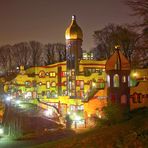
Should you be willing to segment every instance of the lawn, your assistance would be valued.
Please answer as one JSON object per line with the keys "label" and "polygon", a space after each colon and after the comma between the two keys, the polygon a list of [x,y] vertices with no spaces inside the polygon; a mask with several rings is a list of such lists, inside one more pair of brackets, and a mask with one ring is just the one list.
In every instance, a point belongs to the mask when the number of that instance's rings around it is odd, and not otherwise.
{"label": "lawn", "polygon": [[36,148],[99,148],[126,148],[124,147],[131,148],[147,148],[148,146],[148,109],[144,108],[144,109],[137,110],[130,113],[130,118],[118,123],[110,125],[106,125],[98,126],[96,128],[88,130],[87,132],[77,133],[67,138],[59,138],[61,139],[55,141],[42,144],[35,147]]}

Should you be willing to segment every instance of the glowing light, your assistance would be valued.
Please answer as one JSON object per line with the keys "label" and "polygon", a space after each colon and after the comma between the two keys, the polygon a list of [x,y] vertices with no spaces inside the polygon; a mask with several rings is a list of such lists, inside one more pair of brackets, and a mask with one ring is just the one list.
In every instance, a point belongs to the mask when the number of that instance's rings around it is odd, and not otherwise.
{"label": "glowing light", "polygon": [[0,128],[0,134],[1,136],[4,132],[4,130],[1,126]]}
{"label": "glowing light", "polygon": [[18,105],[22,102],[20,100],[16,100],[16,104]]}
{"label": "glowing light", "polygon": [[70,112],[66,113],[69,115],[70,115]]}
{"label": "glowing light", "polygon": [[10,101],[12,98],[12,96],[8,96],[6,99],[6,101]]}
{"label": "glowing light", "polygon": [[75,119],[76,121],[80,121],[81,119],[81,117],[77,115],[76,114]]}
{"label": "glowing light", "polygon": [[137,77],[138,75],[137,71],[136,73],[135,71],[133,74],[134,77]]}
{"label": "glowing light", "polygon": [[99,113],[99,117],[101,120],[102,117]]}
{"label": "glowing light", "polygon": [[53,112],[52,109],[49,109],[44,111],[44,115],[48,117],[51,116],[52,116]]}
{"label": "glowing light", "polygon": [[96,83],[94,81],[92,84],[93,87],[96,87]]}

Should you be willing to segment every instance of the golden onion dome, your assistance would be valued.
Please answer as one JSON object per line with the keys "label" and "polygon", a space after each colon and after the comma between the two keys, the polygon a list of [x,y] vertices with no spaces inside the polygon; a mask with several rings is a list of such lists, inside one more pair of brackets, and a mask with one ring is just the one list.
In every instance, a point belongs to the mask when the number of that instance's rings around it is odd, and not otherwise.
{"label": "golden onion dome", "polygon": [[81,39],[82,40],[83,38],[83,34],[81,29],[77,24],[76,20],[76,16],[74,14],[72,17],[72,21],[70,25],[66,30],[65,35],[66,40],[73,39]]}

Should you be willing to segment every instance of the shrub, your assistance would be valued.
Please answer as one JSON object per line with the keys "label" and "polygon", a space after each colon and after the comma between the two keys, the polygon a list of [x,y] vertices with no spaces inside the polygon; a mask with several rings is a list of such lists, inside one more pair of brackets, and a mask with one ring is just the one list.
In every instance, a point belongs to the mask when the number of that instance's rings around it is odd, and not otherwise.
{"label": "shrub", "polygon": [[110,124],[109,125],[118,123],[126,119],[127,118],[127,114],[128,112],[127,108],[122,108],[119,104],[115,103],[113,103],[109,102],[107,106],[103,108],[104,115],[105,117],[106,123]]}

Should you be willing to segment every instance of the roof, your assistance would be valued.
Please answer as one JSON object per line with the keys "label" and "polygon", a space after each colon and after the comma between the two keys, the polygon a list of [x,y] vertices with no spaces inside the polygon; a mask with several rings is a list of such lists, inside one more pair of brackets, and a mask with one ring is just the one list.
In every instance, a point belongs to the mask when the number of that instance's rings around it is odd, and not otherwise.
{"label": "roof", "polygon": [[106,71],[115,70],[130,70],[130,64],[126,57],[123,55],[121,51],[117,50],[112,54],[114,55],[111,55],[109,59],[107,61],[105,67]]}
{"label": "roof", "polygon": [[65,36],[65,37],[67,40],[72,39],[81,39],[82,41],[83,37],[83,34],[81,28],[77,25],[76,18],[73,14],[72,19],[70,26],[66,29]]}
{"label": "roof", "polygon": [[137,86],[133,87],[130,88],[130,94],[132,94],[136,92],[137,93],[148,94],[148,81],[143,81],[139,82],[139,84]]}

